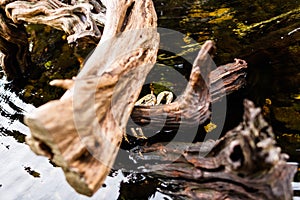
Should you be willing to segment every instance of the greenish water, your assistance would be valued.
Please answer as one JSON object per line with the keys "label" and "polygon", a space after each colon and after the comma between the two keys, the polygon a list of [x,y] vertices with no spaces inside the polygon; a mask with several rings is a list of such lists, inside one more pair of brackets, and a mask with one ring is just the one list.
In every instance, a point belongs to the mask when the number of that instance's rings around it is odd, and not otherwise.
{"label": "greenish water", "polygon": [[[266,109],[265,117],[273,127],[278,142],[282,149],[290,155],[290,161],[300,163],[300,50],[299,46],[300,36],[300,2],[295,0],[281,1],[228,1],[156,0],[155,4],[159,20],[160,27],[176,30],[183,34],[182,43],[189,45],[191,39],[201,43],[211,38],[217,45],[217,53],[214,59],[217,65],[232,62],[234,58],[241,58],[247,61],[249,66],[247,80],[247,85],[243,89],[227,98],[227,110],[223,133],[237,125],[242,119],[242,99],[248,98],[254,101],[256,105]],[[52,165],[46,158],[35,155],[24,142],[24,137],[30,133],[28,129],[23,122],[23,115],[51,99],[59,98],[63,91],[47,86],[48,81],[54,78],[71,77],[76,74],[79,68],[79,57],[85,57],[96,44],[92,43],[85,46],[67,46],[62,33],[43,27],[34,29],[42,38],[38,41],[31,39],[34,45],[33,50],[36,54],[33,59],[39,69],[32,73],[33,78],[26,86],[19,88],[14,87],[3,79],[0,80],[0,156],[0,199],[7,199],[168,199],[172,199],[159,190],[164,186],[159,182],[144,176],[130,173],[124,173],[118,170],[112,172],[105,182],[104,186],[91,198],[77,194],[66,182],[62,170]],[[165,52],[160,51],[159,63],[174,67],[187,77],[191,66],[179,58],[162,59]],[[193,51],[197,52],[197,47],[191,47]],[[299,181],[299,175],[296,175],[295,181]],[[178,90],[182,85],[175,85]],[[29,33],[34,31],[28,28]]]}

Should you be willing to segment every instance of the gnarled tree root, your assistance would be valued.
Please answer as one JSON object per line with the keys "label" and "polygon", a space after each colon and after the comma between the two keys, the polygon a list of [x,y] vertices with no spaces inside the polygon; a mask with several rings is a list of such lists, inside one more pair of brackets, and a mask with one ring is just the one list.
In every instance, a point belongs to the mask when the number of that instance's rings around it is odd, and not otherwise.
{"label": "gnarled tree root", "polygon": [[[63,85],[69,88],[60,100],[52,101],[40,107],[25,117],[25,122],[30,128],[32,136],[25,138],[32,150],[38,154],[48,156],[53,162],[62,167],[68,182],[80,193],[91,196],[103,183],[113,164],[125,131],[126,124],[147,75],[155,63],[158,49],[159,39],[156,29],[156,14],[151,0],[113,0],[106,3],[108,21],[99,44],[76,78]],[[58,85],[66,81],[57,81],[51,83]]]}
{"label": "gnarled tree root", "polygon": [[[243,121],[239,126],[230,131],[223,137],[215,142],[211,141],[187,145],[185,149],[180,144],[176,145],[168,145],[158,144],[148,147],[142,147],[141,154],[134,153],[135,159],[146,161],[150,163],[143,171],[160,178],[164,185],[161,189],[164,193],[178,197],[183,197],[191,199],[242,199],[276,199],[281,200],[292,199],[293,193],[291,183],[297,170],[297,166],[286,163],[287,157],[276,144],[272,129],[263,118],[261,112],[261,108],[255,108],[253,103],[245,99],[244,104],[245,109]],[[166,190],[166,185],[170,186],[173,190]],[[162,164],[154,164],[159,162]]]}

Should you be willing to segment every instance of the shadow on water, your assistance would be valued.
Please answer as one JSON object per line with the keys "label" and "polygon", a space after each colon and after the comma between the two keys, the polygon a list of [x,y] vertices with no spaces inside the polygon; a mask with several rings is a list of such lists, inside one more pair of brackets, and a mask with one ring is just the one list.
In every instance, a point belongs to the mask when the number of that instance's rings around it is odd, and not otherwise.
{"label": "shadow on water", "polygon": [[[300,162],[300,52],[299,44],[300,38],[300,12],[299,1],[292,0],[284,1],[279,0],[247,1],[183,0],[154,0],[159,20],[159,26],[179,31],[187,37],[181,38],[186,45],[190,45],[190,38],[200,43],[212,38],[217,44],[217,53],[214,59],[217,65],[232,62],[234,58],[241,58],[247,61],[249,66],[246,87],[227,97],[227,110],[225,123],[222,130],[223,134],[240,122],[243,111],[242,100],[247,97],[252,100],[263,109],[265,117],[272,125],[278,142],[282,149],[290,155],[290,161]],[[62,50],[68,55],[62,56],[53,62],[48,61],[54,58],[48,53],[40,65],[46,69],[42,76],[43,83],[39,84],[39,79],[33,80],[20,91],[16,90],[1,78],[0,85],[0,187],[1,199],[133,199],[172,199],[159,192],[157,188],[164,187],[156,180],[132,173],[125,173],[118,170],[112,172],[105,182],[104,186],[91,198],[77,194],[66,182],[62,170],[52,166],[48,159],[34,155],[24,141],[24,137],[30,133],[28,129],[23,122],[23,115],[35,108],[32,104],[38,105],[56,97],[63,92],[56,90],[57,94],[51,95],[53,88],[45,85],[49,79],[62,76],[54,72],[54,68],[58,63],[63,62],[69,76],[75,75],[73,71],[68,69],[69,62],[62,58],[69,57],[76,60],[76,56],[65,49],[70,47],[63,45]],[[160,60],[157,62],[172,66],[187,78],[190,68],[181,58]],[[78,70],[78,62],[73,61],[72,65]],[[295,180],[299,181],[299,173]],[[165,81],[168,86],[173,84]],[[167,53],[160,51],[160,55]]]}

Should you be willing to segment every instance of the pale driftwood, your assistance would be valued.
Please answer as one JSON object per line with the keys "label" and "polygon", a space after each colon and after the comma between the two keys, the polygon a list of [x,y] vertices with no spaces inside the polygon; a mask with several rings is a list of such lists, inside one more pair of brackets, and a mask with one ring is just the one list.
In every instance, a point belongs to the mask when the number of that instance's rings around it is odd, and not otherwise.
{"label": "pale driftwood", "polygon": [[[26,117],[25,121],[31,129],[32,135],[26,139],[28,143],[36,153],[47,156],[55,163],[63,168],[68,182],[79,192],[90,196],[101,186],[113,163],[125,129],[128,118],[147,74],[155,62],[158,45],[157,33],[152,29],[156,27],[156,18],[153,6],[150,1],[137,1],[111,2],[104,2],[107,8],[107,21],[102,38],[97,48],[75,80],[52,81],[51,84],[64,87],[69,90],[60,100],[51,102],[41,107]],[[95,27],[89,12],[80,5],[79,14],[75,16],[76,4],[72,7],[53,1],[43,1],[32,4],[19,1],[6,5],[6,12],[15,22],[22,20],[33,23],[40,23],[47,24],[71,34],[69,41],[73,41],[78,37],[92,34],[85,28]],[[209,84],[210,67],[212,63],[209,53],[214,50],[213,43],[209,41],[204,44],[195,61],[189,82],[185,91],[181,97],[167,109],[162,107],[164,111],[173,114],[176,118],[186,119],[191,122],[201,123],[208,119],[210,114],[209,107],[210,103]],[[86,21],[82,22],[78,19],[83,12]],[[222,74],[213,78],[217,86],[218,80]],[[237,62],[241,64],[237,71],[245,67],[245,63]],[[131,47],[129,54],[124,53],[124,49]],[[62,23],[68,15],[70,17],[68,23]],[[133,29],[129,35],[120,34]],[[134,75],[134,79],[127,77]],[[87,27],[88,22],[93,24]],[[235,67],[229,67],[234,71]]]}
{"label": "pale driftwood", "polygon": [[[69,43],[76,41],[79,38],[90,36],[98,41],[100,39],[101,33],[97,26],[97,23],[104,26],[105,20],[104,8],[101,8],[100,5],[95,2],[91,4],[88,2],[81,3],[72,5],[68,5],[63,3],[58,0],[43,0],[41,1],[15,1],[10,3],[5,6],[6,15],[10,18],[16,23],[24,22],[36,24],[43,24],[48,25],[57,29],[65,32],[69,35],[67,38]],[[99,13],[92,13],[93,7]]]}
{"label": "pale driftwood", "polygon": [[[74,80],[64,86],[71,87],[60,100],[52,101],[40,107],[25,117],[25,123],[31,128],[31,136],[25,139],[35,153],[47,156],[64,170],[68,182],[80,193],[91,196],[103,183],[113,164],[125,131],[126,124],[147,75],[155,63],[159,41],[158,33],[156,31],[156,14],[151,0],[112,0],[105,3],[107,9],[106,13],[108,21],[99,44],[78,75]],[[51,84],[62,84],[66,81],[56,81]]]}
{"label": "pale driftwood", "polygon": [[[286,162],[288,156],[281,152],[281,148],[277,146],[272,129],[263,118],[261,112],[261,108],[255,108],[253,103],[245,99],[244,104],[245,109],[244,116],[244,121],[238,126],[216,142],[208,141],[206,143],[169,145],[158,144],[148,147],[142,147],[139,153],[135,152],[132,157],[139,161],[146,161],[150,164],[143,171],[158,177],[164,184],[161,191],[179,199],[199,199],[204,200],[235,199],[247,199],[251,200],[264,199],[274,199],[283,200],[292,199],[293,195],[292,185],[291,184],[297,169],[297,165],[291,165]],[[170,186],[173,190],[167,190],[166,185]]]}

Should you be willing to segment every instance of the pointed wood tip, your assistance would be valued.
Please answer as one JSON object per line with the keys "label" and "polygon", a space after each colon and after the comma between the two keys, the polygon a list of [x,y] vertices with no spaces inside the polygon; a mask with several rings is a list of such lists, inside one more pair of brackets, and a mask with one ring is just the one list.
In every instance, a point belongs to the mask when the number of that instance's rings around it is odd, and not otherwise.
{"label": "pointed wood tip", "polygon": [[70,79],[54,79],[56,80],[52,80],[49,84],[52,86],[60,87],[64,89],[68,89],[67,90],[71,88],[71,86],[72,88],[74,84],[74,80]]}

